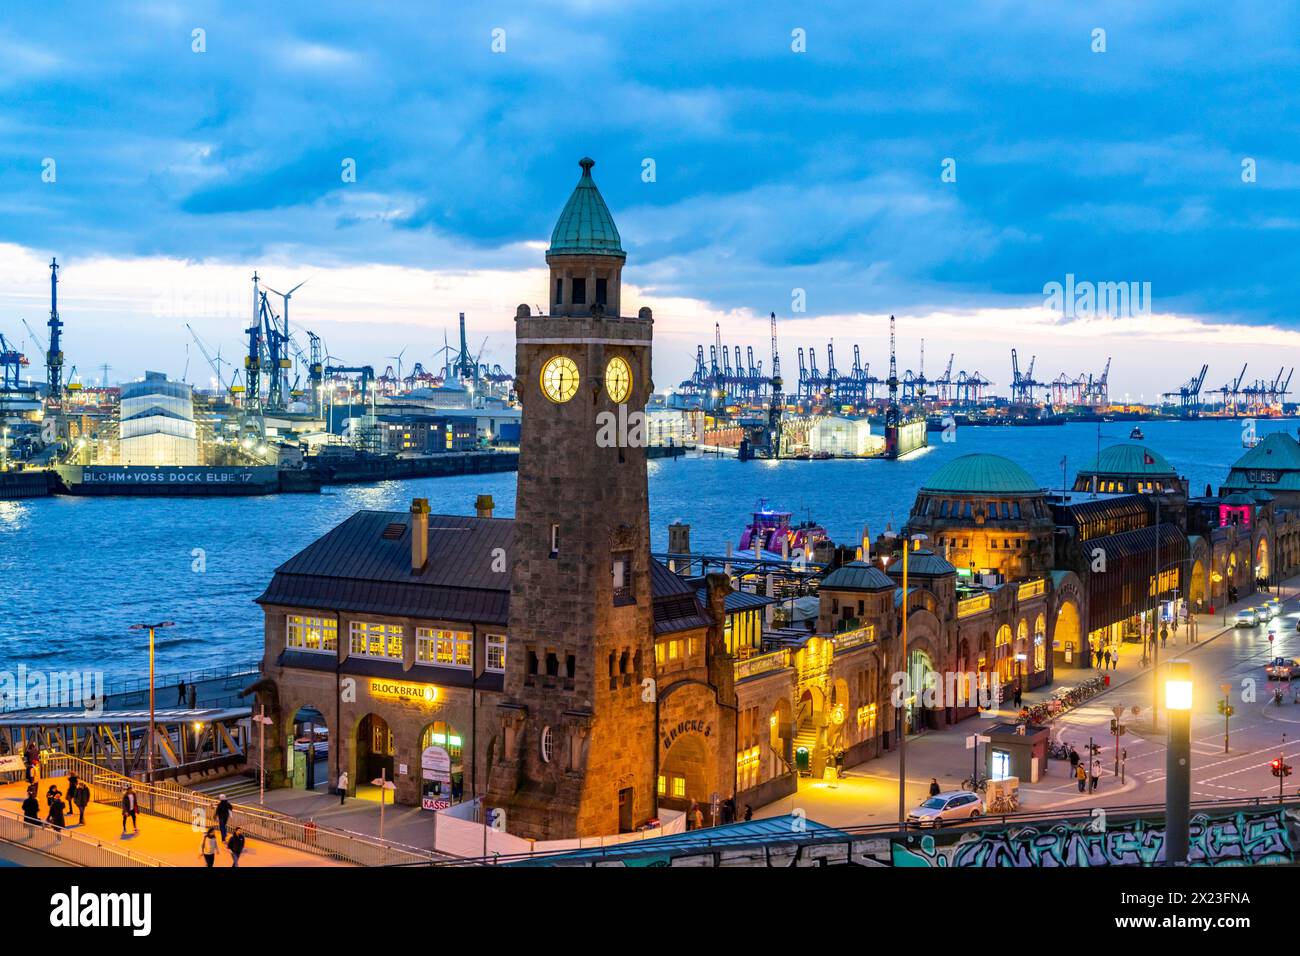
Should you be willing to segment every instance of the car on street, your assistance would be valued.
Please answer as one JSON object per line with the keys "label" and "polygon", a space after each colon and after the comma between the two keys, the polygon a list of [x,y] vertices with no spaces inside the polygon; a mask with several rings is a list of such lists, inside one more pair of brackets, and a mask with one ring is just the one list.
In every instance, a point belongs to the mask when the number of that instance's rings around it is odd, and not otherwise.
{"label": "car on street", "polygon": [[1266,674],[1270,679],[1279,680],[1291,680],[1293,675],[1300,671],[1300,665],[1294,659],[1279,657],[1266,664]]}
{"label": "car on street", "polygon": [[1269,600],[1259,607],[1258,611],[1262,620],[1270,620],[1276,617],[1280,614],[1280,606]]}
{"label": "car on street", "polygon": [[1260,623],[1260,619],[1256,610],[1248,608],[1237,611],[1235,617],[1235,627],[1255,627]]}
{"label": "car on street", "polygon": [[938,827],[948,823],[963,821],[978,818],[983,812],[982,802],[978,794],[966,791],[952,791],[938,794],[928,799],[917,808],[909,812],[906,819],[909,826],[926,827]]}

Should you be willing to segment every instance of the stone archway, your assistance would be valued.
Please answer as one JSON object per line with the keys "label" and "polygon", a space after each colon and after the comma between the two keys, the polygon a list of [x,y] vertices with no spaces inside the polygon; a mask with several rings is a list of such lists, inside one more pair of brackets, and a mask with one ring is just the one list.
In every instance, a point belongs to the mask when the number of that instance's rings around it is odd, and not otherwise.
{"label": "stone archway", "polygon": [[1082,641],[1081,617],[1077,605],[1070,599],[1060,605],[1055,618],[1052,635],[1054,646],[1059,646],[1064,655],[1065,664],[1080,667],[1088,666],[1088,650]]}
{"label": "stone archway", "polygon": [[419,779],[421,803],[427,809],[441,809],[443,804],[449,806],[460,801],[464,793],[463,760],[464,738],[459,730],[442,720],[436,720],[424,727],[421,732],[419,744],[419,756],[420,764]]}
{"label": "stone archway", "polygon": [[285,730],[286,750],[286,772],[290,786],[297,789],[318,790],[327,790],[331,787],[329,765],[331,743],[328,723],[322,710],[310,704],[303,704],[289,714]]}
{"label": "stone archway", "polygon": [[1255,579],[1267,581],[1271,575],[1269,537],[1262,532],[1255,550],[1254,571]]}
{"label": "stone archway", "polygon": [[709,807],[711,800],[708,781],[713,778],[708,768],[712,755],[708,742],[702,733],[691,731],[676,735],[662,760],[660,773],[664,780],[664,791],[660,799],[660,803],[674,809],[687,810],[693,802],[698,803],[705,813],[705,823],[709,822]]}
{"label": "stone archway", "polygon": [[350,776],[351,786],[357,790],[373,790],[371,781],[382,776],[388,780],[394,780],[396,745],[391,728],[381,716],[372,712],[360,718],[356,725],[352,772]]}

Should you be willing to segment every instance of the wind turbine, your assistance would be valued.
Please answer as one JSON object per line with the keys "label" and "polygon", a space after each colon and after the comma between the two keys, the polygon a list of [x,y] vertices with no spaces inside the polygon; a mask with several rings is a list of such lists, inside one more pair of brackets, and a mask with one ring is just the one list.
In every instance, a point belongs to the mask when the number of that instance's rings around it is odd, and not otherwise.
{"label": "wind turbine", "polygon": [[391,355],[386,357],[395,360],[397,363],[397,376],[399,387],[403,384],[402,373],[402,359],[408,348],[404,348],[396,355]]}

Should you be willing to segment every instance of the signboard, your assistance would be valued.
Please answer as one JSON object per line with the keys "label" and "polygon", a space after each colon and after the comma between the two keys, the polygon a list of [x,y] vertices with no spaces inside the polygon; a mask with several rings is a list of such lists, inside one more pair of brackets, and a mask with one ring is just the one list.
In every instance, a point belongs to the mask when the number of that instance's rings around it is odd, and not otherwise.
{"label": "signboard", "polygon": [[278,480],[278,472],[275,466],[97,466],[80,466],[76,483],[88,485],[169,485],[174,486],[275,484]]}
{"label": "signboard", "polygon": [[435,811],[449,809],[451,805],[450,801],[445,798],[429,796],[424,796],[421,803],[422,809],[425,810]]}
{"label": "signboard", "polygon": [[437,701],[439,697],[439,689],[433,685],[401,682],[381,679],[372,679],[368,685],[369,693],[374,696],[394,699],[433,702]]}
{"label": "signboard", "polygon": [[424,780],[450,784],[451,780],[451,762],[450,757],[446,749],[436,746],[430,746],[423,751],[421,760],[422,774]]}
{"label": "signboard", "polygon": [[8,755],[10,756],[0,757],[0,773],[5,772],[22,771],[26,769],[21,755]]}

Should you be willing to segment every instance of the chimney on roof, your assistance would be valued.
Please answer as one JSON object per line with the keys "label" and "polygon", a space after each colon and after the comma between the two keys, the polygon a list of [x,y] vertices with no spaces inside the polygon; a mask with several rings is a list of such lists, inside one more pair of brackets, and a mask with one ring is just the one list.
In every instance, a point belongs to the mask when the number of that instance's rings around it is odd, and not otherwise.
{"label": "chimney on roof", "polygon": [[494,500],[491,495],[478,495],[475,504],[477,518],[492,518],[494,509]]}
{"label": "chimney on roof", "polygon": [[428,559],[428,542],[430,506],[426,498],[414,498],[411,505],[411,573],[416,576],[424,571]]}

